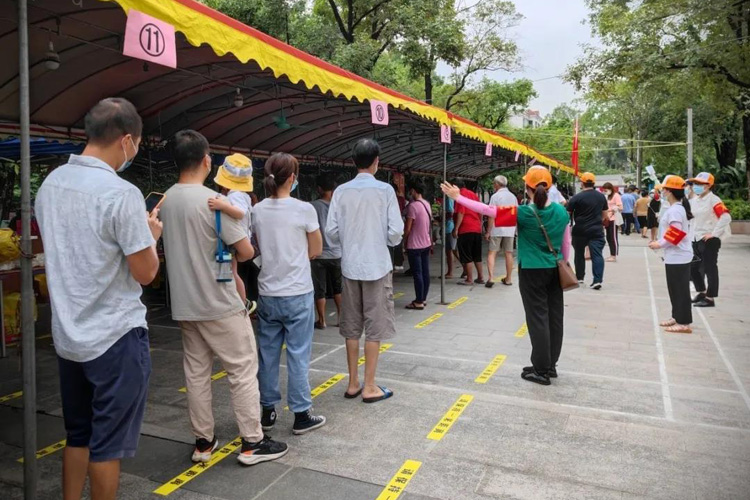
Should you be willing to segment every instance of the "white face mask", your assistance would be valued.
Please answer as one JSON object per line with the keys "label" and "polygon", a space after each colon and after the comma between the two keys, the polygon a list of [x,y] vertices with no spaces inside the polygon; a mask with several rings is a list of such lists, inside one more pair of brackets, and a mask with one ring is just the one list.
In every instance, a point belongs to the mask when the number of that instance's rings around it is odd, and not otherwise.
{"label": "white face mask", "polygon": [[131,159],[129,159],[124,145],[123,146],[123,151],[125,158],[124,162],[121,165],[117,170],[118,174],[124,172],[132,163],[134,159],[138,152],[138,149],[133,141],[132,136],[129,141],[135,150],[135,153]]}
{"label": "white face mask", "polygon": [[603,193],[607,196],[608,196],[613,192],[609,190],[608,190],[604,190]]}

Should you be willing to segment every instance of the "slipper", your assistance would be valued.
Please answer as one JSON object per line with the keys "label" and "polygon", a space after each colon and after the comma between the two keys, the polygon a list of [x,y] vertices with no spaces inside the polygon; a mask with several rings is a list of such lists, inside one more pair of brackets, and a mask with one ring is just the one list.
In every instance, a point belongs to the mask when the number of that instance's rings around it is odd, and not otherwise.
{"label": "slipper", "polygon": [[507,277],[506,279],[505,277],[501,279],[501,283],[507,286],[512,286],[512,282],[507,281]]}
{"label": "slipper", "polygon": [[424,306],[420,307],[416,305],[414,301],[412,301],[412,302],[406,305],[405,308],[411,310],[423,310],[424,308]]}
{"label": "slipper", "polygon": [[670,327],[677,324],[676,320],[675,320],[671,318],[670,320],[664,321],[660,323],[660,326],[665,327]]}
{"label": "slipper", "polygon": [[364,398],[361,400],[365,403],[373,403],[388,399],[393,396],[393,391],[383,386],[378,387],[383,391],[383,395],[375,397],[368,398]]}
{"label": "slipper", "polygon": [[492,288],[494,286],[494,282],[489,280],[485,283],[485,287],[488,288]]}
{"label": "slipper", "polygon": [[459,285],[468,286],[473,286],[474,283],[472,283],[464,281],[460,281],[456,283]]}
{"label": "slipper", "polygon": [[349,399],[354,399],[360,396],[362,392],[364,386],[360,386],[359,390],[356,393],[352,394],[351,394],[347,392],[344,393],[344,398]]}
{"label": "slipper", "polygon": [[321,330],[326,329],[326,326],[323,324],[319,322],[315,322],[314,324],[314,328],[316,329],[320,329]]}
{"label": "slipper", "polygon": [[676,324],[665,328],[665,332],[672,333],[678,333],[691,334],[692,332],[692,328],[688,325],[680,325]]}

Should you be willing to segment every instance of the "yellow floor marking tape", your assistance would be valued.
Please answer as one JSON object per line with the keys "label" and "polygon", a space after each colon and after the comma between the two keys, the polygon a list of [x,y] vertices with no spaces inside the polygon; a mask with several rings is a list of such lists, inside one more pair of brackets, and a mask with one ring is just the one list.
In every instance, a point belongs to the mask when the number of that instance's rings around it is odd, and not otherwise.
{"label": "yellow floor marking tape", "polygon": [[187,470],[156,489],[153,493],[164,496],[171,494],[185,484],[230,455],[236,450],[240,448],[242,443],[240,437],[238,437],[214,453],[211,457],[210,461],[206,463],[198,463]]}
{"label": "yellow floor marking tape", "polygon": [[506,358],[506,355],[496,355],[493,359],[487,366],[483,371],[473,382],[478,383],[485,384],[490,378],[504,362]]}
{"label": "yellow floor marking tape", "polygon": [[454,309],[456,308],[468,300],[468,296],[463,296],[447,306],[448,309]]}
{"label": "yellow floor marking tape", "polygon": [[23,391],[19,391],[0,397],[0,403],[4,403],[11,400],[21,397],[23,395]]}
{"label": "yellow floor marking tape", "polygon": [[501,281],[507,277],[505,276],[501,276],[503,277],[497,277],[492,280],[492,282],[497,283],[503,282]]}
{"label": "yellow floor marking tape", "polygon": [[[379,353],[381,354],[386,351],[391,347],[392,347],[392,344],[381,344],[380,348],[379,349]],[[358,359],[358,367],[364,365],[366,360],[365,356],[363,356]]]}
{"label": "yellow floor marking tape", "polygon": [[[66,439],[58,442],[37,451],[36,454],[36,459],[39,459],[56,452],[66,447]],[[20,458],[16,461],[23,464],[24,458]]]}
{"label": "yellow floor marking tape", "polygon": [[[215,381],[225,377],[228,375],[226,371],[222,370],[211,376],[211,381]],[[187,391],[187,387],[183,387],[179,389],[179,392],[186,393]]]}
{"label": "yellow floor marking tape", "polygon": [[[331,387],[343,379],[347,377],[347,374],[339,373],[330,378],[322,384],[318,386],[311,390],[311,397],[315,398],[323,393]],[[289,406],[285,406],[284,409],[285,411],[289,410]]]}
{"label": "yellow floor marking tape", "polygon": [[515,336],[517,338],[522,338],[528,331],[527,324],[524,322],[522,326],[516,331]]}
{"label": "yellow floor marking tape", "polygon": [[403,292],[398,292],[393,295],[393,299],[397,299],[404,296],[406,294]]}
{"label": "yellow floor marking tape", "polygon": [[420,329],[425,327],[432,323],[438,319],[443,316],[443,313],[436,313],[423,321],[414,326],[416,327],[414,328]]}
{"label": "yellow floor marking tape", "polygon": [[472,395],[464,394],[459,397],[459,398],[427,436],[427,439],[438,441],[441,440],[463,412],[468,405],[474,398]]}
{"label": "yellow floor marking tape", "polygon": [[413,460],[406,460],[399,470],[391,479],[379,495],[376,500],[394,500],[398,498],[421,466],[421,462]]}

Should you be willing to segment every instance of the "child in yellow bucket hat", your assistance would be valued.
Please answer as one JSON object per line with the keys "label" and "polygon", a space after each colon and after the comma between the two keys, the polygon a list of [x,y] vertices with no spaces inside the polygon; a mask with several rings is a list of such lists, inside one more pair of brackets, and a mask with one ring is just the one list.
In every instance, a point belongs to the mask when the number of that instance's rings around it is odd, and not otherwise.
{"label": "child in yellow bucket hat", "polygon": [[[233,154],[226,157],[225,161],[219,168],[213,182],[222,188],[220,193],[226,197],[217,196],[208,200],[209,208],[215,211],[220,211],[237,220],[241,220],[249,238],[251,238],[251,219],[252,201],[247,193],[253,191],[252,162],[247,156],[240,154]],[[245,284],[238,272],[238,262],[233,258],[232,267],[235,281],[239,295],[252,314],[255,308],[255,302],[248,303]]]}

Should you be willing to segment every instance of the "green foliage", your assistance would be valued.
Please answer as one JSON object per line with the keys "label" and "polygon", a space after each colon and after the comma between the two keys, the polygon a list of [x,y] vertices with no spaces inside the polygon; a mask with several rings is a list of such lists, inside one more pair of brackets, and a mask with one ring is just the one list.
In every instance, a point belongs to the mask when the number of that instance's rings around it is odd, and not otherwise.
{"label": "green foliage", "polygon": [[729,210],[733,220],[750,220],[750,202],[740,199],[729,199],[724,201],[725,205]]}
{"label": "green foliage", "polygon": [[508,82],[497,82],[484,77],[477,86],[469,89],[461,94],[460,99],[456,104],[454,111],[489,129],[496,129],[506,122],[510,116],[527,108],[531,99],[538,96],[530,80],[524,79]]}

